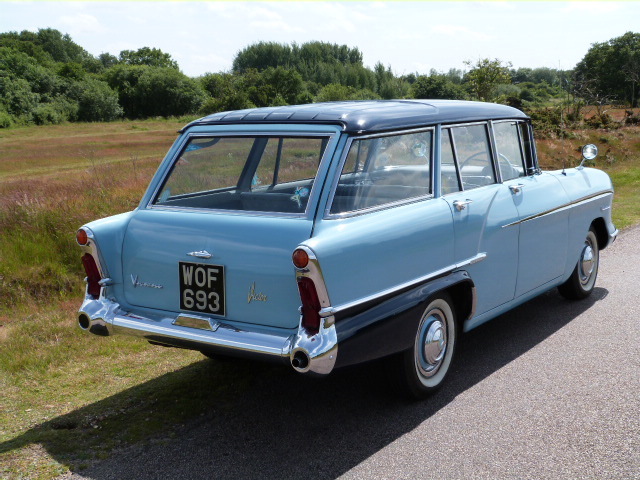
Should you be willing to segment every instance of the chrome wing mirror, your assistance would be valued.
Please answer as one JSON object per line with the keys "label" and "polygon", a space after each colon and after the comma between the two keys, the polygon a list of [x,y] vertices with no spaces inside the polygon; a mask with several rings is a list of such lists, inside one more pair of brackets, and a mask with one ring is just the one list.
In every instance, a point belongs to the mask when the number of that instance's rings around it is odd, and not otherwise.
{"label": "chrome wing mirror", "polygon": [[576,169],[582,169],[585,161],[589,161],[595,159],[598,154],[598,147],[593,144],[587,144],[582,147],[582,156],[583,158],[580,164]]}

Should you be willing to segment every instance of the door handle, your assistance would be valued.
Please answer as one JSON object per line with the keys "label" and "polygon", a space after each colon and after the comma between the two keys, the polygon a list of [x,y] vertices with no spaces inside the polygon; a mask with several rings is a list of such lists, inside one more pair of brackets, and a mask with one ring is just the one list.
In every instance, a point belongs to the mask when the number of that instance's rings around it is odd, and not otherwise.
{"label": "door handle", "polygon": [[454,207],[459,211],[461,211],[465,209],[467,205],[471,204],[473,201],[469,199],[467,199],[463,201],[457,200],[453,202]]}
{"label": "door handle", "polygon": [[515,194],[520,193],[525,186],[524,184],[519,184],[515,185],[510,185],[509,187],[512,193]]}

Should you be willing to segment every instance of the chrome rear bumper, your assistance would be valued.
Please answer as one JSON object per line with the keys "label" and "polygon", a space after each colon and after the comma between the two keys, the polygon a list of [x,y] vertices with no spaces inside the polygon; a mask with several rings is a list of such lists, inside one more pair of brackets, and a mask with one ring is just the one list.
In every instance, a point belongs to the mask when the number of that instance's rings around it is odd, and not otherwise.
{"label": "chrome rear bumper", "polygon": [[255,326],[245,326],[241,328],[215,319],[186,314],[171,316],[145,314],[144,316],[122,309],[119,304],[103,297],[96,300],[87,295],[78,313],[78,323],[81,328],[97,335],[105,336],[119,334],[138,336],[153,342],[173,346],[224,353],[233,355],[290,362],[293,368],[302,373],[328,374],[333,369],[337,355],[337,341],[334,325],[323,329],[317,334],[309,337],[303,329],[299,328],[297,333],[280,332]]}

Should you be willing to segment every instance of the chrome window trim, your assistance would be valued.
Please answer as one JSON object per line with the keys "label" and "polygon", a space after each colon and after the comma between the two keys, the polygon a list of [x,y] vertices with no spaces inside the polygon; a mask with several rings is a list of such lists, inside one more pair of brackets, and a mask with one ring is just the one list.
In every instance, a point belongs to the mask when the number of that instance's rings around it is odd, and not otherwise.
{"label": "chrome window trim", "polygon": [[394,208],[415,203],[435,198],[433,194],[428,194],[426,195],[418,196],[374,206],[352,211],[338,214],[334,214],[324,217],[324,220],[334,220],[354,217]]}
{"label": "chrome window trim", "polygon": [[433,279],[452,272],[466,266],[481,262],[488,256],[484,251],[474,256],[457,263],[448,266],[431,273],[389,288],[368,296],[349,302],[339,305],[321,309],[320,314],[321,317],[326,317],[334,315],[339,312],[355,307],[362,304],[370,302],[382,297],[393,294],[402,290],[416,286]]}
{"label": "chrome window trim", "polygon": [[534,214],[514,222],[501,226],[505,228],[517,225],[545,216],[560,212],[583,203],[591,202],[605,196],[613,194],[613,190],[605,190],[578,199],[548,210]]}
{"label": "chrome window trim", "polygon": [[158,182],[144,209],[151,210],[164,210],[194,212],[214,212],[220,214],[245,214],[269,217],[302,218],[309,218],[312,211],[308,207],[319,198],[322,188],[317,186],[317,172],[314,179],[305,211],[298,213],[216,209],[211,209],[196,207],[177,207],[158,205],[153,204],[166,180],[171,173],[176,162],[180,157],[188,143],[194,138],[203,138],[224,137],[228,138],[239,137],[312,137],[327,138],[327,144],[318,165],[318,172],[328,162],[327,153],[330,144],[336,137],[338,132],[308,132],[301,131],[285,132],[281,130],[268,130],[263,132],[248,131],[238,132],[217,132],[213,133],[195,132],[187,134],[186,138],[171,159],[166,170]]}
{"label": "chrome window trim", "polygon": [[503,184],[502,174],[500,170],[499,166],[497,142],[495,137],[494,126],[493,120],[487,122],[487,133],[489,138],[491,155],[492,155],[492,167],[494,171],[494,182],[499,184]]}
{"label": "chrome window trim", "polygon": [[[432,125],[425,127],[372,134],[359,136],[349,136],[341,154],[341,157],[335,174],[331,184],[331,190],[324,211],[323,219],[330,220],[334,219],[347,218],[366,214],[377,211],[425,200],[434,198],[434,170],[433,165],[436,160],[434,156],[435,148],[435,133],[436,125]],[[375,138],[395,136],[425,132],[430,130],[432,134],[431,145],[431,156],[429,165],[430,183],[430,193],[423,195],[412,197],[367,208],[334,214],[331,214],[330,211],[344,166],[347,157],[354,141]]]}

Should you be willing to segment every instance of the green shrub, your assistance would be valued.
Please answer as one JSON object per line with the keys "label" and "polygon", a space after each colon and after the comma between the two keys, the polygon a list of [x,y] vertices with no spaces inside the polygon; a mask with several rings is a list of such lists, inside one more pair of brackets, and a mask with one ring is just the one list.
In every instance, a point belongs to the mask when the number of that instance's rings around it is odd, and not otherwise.
{"label": "green shrub", "polygon": [[0,109],[0,128],[8,128],[12,126],[13,124],[13,120],[11,115],[5,110],[1,108]]}

